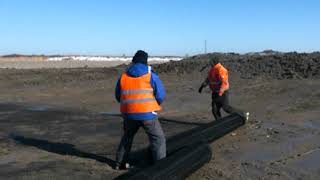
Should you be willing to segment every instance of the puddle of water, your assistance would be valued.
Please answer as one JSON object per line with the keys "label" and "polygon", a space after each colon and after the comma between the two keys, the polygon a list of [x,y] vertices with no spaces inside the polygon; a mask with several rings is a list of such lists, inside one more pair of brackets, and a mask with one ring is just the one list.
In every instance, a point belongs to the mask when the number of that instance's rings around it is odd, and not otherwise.
{"label": "puddle of water", "polygon": [[320,121],[311,121],[304,123],[304,127],[312,129],[320,129]]}
{"label": "puddle of water", "polygon": [[307,154],[300,156],[302,157],[298,159],[292,163],[292,166],[302,168],[300,169],[308,170],[312,170],[319,171],[320,169],[320,164],[319,166],[320,158],[320,148],[319,148]]}
{"label": "puddle of water", "polygon": [[284,140],[280,143],[276,143],[276,144],[268,142],[267,141],[267,145],[266,142],[258,142],[247,144],[248,145],[242,147],[235,155],[234,159],[238,159],[244,161],[273,161],[278,159],[282,159],[286,157],[291,154],[294,154],[294,150],[303,145],[305,141],[306,142],[309,142],[314,141],[314,135],[310,134],[300,134],[302,135],[297,138],[289,138]]}
{"label": "puddle of water", "polygon": [[39,112],[48,111],[49,109],[49,107],[47,106],[35,106],[33,107],[27,108],[28,111],[34,111]]}
{"label": "puddle of water", "polygon": [[243,161],[268,161],[276,159],[279,157],[283,156],[283,154],[280,147],[279,146],[273,147],[265,147],[265,145],[252,144],[247,147],[242,148],[237,154],[236,157],[232,157]]}

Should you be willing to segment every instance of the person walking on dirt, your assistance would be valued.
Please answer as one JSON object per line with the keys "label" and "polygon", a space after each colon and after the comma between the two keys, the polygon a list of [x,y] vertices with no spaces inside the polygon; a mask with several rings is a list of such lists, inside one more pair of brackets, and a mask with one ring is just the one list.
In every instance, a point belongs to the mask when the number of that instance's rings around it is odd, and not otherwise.
{"label": "person walking on dirt", "polygon": [[228,70],[220,63],[219,59],[213,57],[210,61],[210,65],[212,66],[208,73],[208,75],[204,82],[201,85],[198,91],[200,94],[202,91],[202,89],[209,85],[210,88],[212,92],[212,111],[213,115],[216,120],[220,120],[221,118],[221,111],[220,113],[221,108],[226,112],[230,114],[235,113],[236,113],[248,120],[249,116],[249,112],[244,112],[229,105],[229,89]]}
{"label": "person walking on dirt", "polygon": [[166,140],[161,126],[158,120],[156,111],[162,110],[160,104],[162,103],[165,97],[165,90],[161,81],[157,74],[153,72],[147,61],[149,55],[145,52],[139,49],[132,59],[132,63],[126,71],[121,76],[117,83],[115,91],[115,97],[120,104],[120,108],[123,118],[123,128],[124,132],[117,150],[116,157],[116,162],[115,169],[127,169],[129,166],[128,159],[134,137],[139,128],[143,127],[149,138],[150,145],[153,161],[157,161],[166,157]]}

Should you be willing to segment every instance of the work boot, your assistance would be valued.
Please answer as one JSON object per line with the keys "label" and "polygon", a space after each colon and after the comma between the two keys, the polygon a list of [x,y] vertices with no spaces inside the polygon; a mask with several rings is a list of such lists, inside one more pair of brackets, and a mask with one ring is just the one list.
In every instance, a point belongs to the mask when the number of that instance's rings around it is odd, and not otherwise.
{"label": "work boot", "polygon": [[248,122],[250,113],[249,112],[245,112],[244,114],[245,122],[247,123]]}
{"label": "work boot", "polygon": [[245,121],[246,124],[248,122],[250,113],[248,112],[243,112],[245,111],[241,112],[235,113],[242,117]]}
{"label": "work boot", "polygon": [[115,167],[113,168],[116,170],[128,170],[130,167],[129,163],[123,163],[119,164],[121,163],[116,163]]}

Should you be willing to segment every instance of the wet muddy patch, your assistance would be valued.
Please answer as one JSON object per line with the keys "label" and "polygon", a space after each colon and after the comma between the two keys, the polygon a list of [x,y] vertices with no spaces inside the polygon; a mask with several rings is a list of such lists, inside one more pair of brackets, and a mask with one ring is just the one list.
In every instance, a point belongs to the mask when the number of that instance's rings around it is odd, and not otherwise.
{"label": "wet muddy patch", "polygon": [[48,106],[33,106],[26,109],[26,110],[34,112],[44,112],[49,111],[50,107]]}

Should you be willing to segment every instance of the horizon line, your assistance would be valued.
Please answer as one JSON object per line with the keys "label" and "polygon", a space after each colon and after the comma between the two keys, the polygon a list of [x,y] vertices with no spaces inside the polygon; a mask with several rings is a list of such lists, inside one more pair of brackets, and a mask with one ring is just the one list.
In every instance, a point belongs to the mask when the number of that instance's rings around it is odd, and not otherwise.
{"label": "horizon line", "polygon": [[[120,55],[112,54],[114,55],[102,54],[84,54],[78,53],[80,54],[72,53],[60,53],[62,54],[56,53],[52,54],[48,53],[49,54],[41,53],[38,54],[34,53],[29,54],[27,53],[8,53],[4,54],[0,53],[0,57],[15,57],[19,56],[24,57],[42,57],[40,56],[49,57],[54,57],[73,56],[77,56],[96,57],[133,57],[133,55],[128,55],[124,54]],[[189,56],[187,57],[193,56],[209,54],[217,53],[224,54],[239,54],[241,55],[259,53],[272,53],[270,52],[277,53],[319,53],[320,51],[320,50],[306,51],[299,51],[295,50],[291,51],[280,51],[269,49],[265,49],[267,50],[259,51],[242,52],[226,51],[215,51],[203,53],[191,54],[186,53],[185,55],[152,55],[148,57],[184,57]]]}

